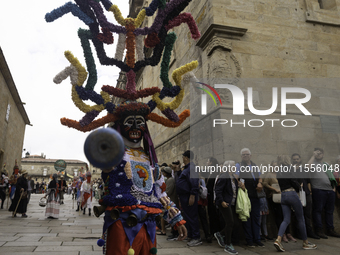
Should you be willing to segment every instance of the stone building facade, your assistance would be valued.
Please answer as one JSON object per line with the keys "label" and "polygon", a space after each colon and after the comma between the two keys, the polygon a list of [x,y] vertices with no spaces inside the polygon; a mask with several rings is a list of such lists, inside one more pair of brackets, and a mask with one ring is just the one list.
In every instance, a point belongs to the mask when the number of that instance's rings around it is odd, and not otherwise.
{"label": "stone building facade", "polygon": [[[266,116],[256,116],[250,112],[245,102],[245,116],[233,116],[233,103],[231,93],[221,89],[216,89],[221,96],[223,106],[213,107],[212,101],[208,103],[208,114],[201,118],[191,115],[191,124],[189,118],[178,128],[166,128],[158,124],[148,123],[160,162],[169,162],[181,158],[181,152],[190,148],[195,150],[200,164],[206,163],[207,155],[214,156],[221,162],[228,159],[240,160],[240,150],[248,146],[252,151],[254,161],[259,164],[268,164],[280,154],[300,153],[305,163],[310,157],[315,146],[325,148],[325,159],[332,164],[340,153],[338,127],[340,123],[336,118],[340,115],[340,92],[337,78],[340,76],[340,15],[340,3],[335,0],[299,0],[277,1],[265,0],[261,1],[249,0],[209,0],[197,1],[193,0],[185,10],[191,13],[197,24],[202,36],[197,42],[193,40],[186,25],[174,28],[177,38],[172,56],[169,74],[177,68],[193,60],[198,60],[199,66],[193,71],[198,80],[218,81],[228,79],[246,94],[248,86],[244,84],[243,79],[253,79],[253,100],[255,109],[269,109],[272,103],[272,85],[268,85],[270,79],[286,79],[275,84],[279,94],[282,87],[304,87],[310,91],[311,99],[303,105],[313,116],[305,116],[295,105],[287,105],[287,116],[281,116],[280,104],[270,117],[281,121],[285,119],[295,119],[299,124],[293,128],[285,128],[280,125],[273,127],[267,125],[262,128],[240,127],[227,129],[227,125],[211,130],[203,130],[195,135],[206,138],[202,148],[192,148],[189,143],[190,133],[190,126],[198,125],[210,118],[231,119],[238,121],[257,119],[265,121]],[[160,65],[156,67],[146,67],[137,77],[137,89],[162,85],[159,76]],[[130,16],[134,17],[142,7],[148,5],[151,1],[130,1]],[[186,95],[177,113],[190,108],[190,87],[186,89]],[[143,25],[152,25],[152,18],[148,17]],[[333,80],[321,80],[332,76]],[[329,121],[321,122],[325,118],[330,117]],[[302,96],[295,93],[292,98]],[[163,115],[156,108],[156,114]],[[327,130],[332,121],[334,125]],[[148,102],[151,98],[147,98],[143,101]],[[124,86],[122,82],[117,85]],[[286,83],[292,81],[291,85]]]}
{"label": "stone building facade", "polygon": [[[189,92],[191,87],[184,88],[186,92],[183,102],[175,112],[179,113],[186,109],[191,109],[191,116],[179,128],[168,128],[149,122],[149,127],[160,163],[182,159],[181,154],[188,149],[194,150],[199,164],[204,165],[208,157],[213,156],[220,162],[227,160],[241,161],[240,150],[245,147],[250,148],[254,162],[258,164],[268,164],[280,154],[290,155],[294,153],[300,153],[304,164],[311,158],[315,146],[325,149],[325,160],[333,164],[340,153],[340,40],[340,1],[336,0],[202,0],[193,0],[185,10],[191,13],[196,22],[202,37],[197,42],[191,38],[188,28],[185,24],[173,29],[177,36],[171,60],[169,76],[177,68],[196,59],[200,65],[193,71],[200,82],[209,82],[211,86],[226,82],[239,88],[247,98],[247,93],[252,86],[252,106],[260,111],[270,109],[273,103],[273,87],[277,88],[279,100],[283,88],[303,88],[309,91],[311,98],[302,105],[312,115],[308,115],[295,105],[287,105],[287,112],[283,115],[284,105],[277,105],[270,117],[253,114],[245,100],[243,117],[232,113],[236,108],[232,92],[225,89],[216,89],[224,104],[215,106],[208,97],[207,116],[194,109],[200,102],[200,96]],[[158,67],[145,67],[136,77],[137,89],[161,85],[159,63]],[[140,9],[151,4],[148,0],[130,0],[130,17],[135,17]],[[259,124],[267,119],[276,119],[279,125],[266,125],[257,129],[248,124],[255,119]],[[233,126],[227,125],[211,127],[213,119],[221,119],[245,124]],[[288,119],[297,122],[296,127],[285,127],[281,122]],[[296,92],[286,98],[302,99],[304,95]],[[148,17],[143,26],[152,25],[152,18]],[[340,210],[340,204],[337,200],[337,215]],[[118,86],[123,87],[125,82],[118,82]],[[156,114],[163,115],[156,108]],[[145,54],[150,54],[150,50],[145,50]],[[147,102],[152,98],[146,98],[143,102]],[[340,223],[337,216],[336,227]]]}
{"label": "stone building facade", "polygon": [[[57,172],[54,167],[54,163],[59,159],[46,159],[46,155],[42,154],[43,155],[26,155],[26,157],[21,159],[21,170],[27,170],[29,176],[31,176],[34,181],[42,182],[43,181],[48,182],[50,177]],[[74,176],[79,176],[80,173],[85,173],[89,170],[88,163],[78,160],[64,159],[67,165],[65,171],[67,175],[65,178],[66,181],[70,181]]]}
{"label": "stone building facade", "polygon": [[23,105],[25,104],[21,100],[13,79],[5,58],[4,55],[0,47],[0,165],[1,171],[4,164],[6,164],[6,169],[11,175],[16,161],[17,159],[19,166],[22,155],[23,144],[26,125],[30,125],[30,121]]}

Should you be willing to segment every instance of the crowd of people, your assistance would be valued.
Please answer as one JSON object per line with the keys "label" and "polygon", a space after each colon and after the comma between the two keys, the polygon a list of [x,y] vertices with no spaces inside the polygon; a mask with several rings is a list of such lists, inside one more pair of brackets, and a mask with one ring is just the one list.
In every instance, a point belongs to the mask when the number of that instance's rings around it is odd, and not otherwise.
{"label": "crowd of people", "polygon": [[[4,209],[4,204],[7,198],[7,207],[12,213],[12,217],[17,217],[17,214],[22,214],[23,219],[27,217],[27,206],[30,200],[31,194],[45,194],[41,199],[46,199],[46,203],[39,203],[46,207],[45,214],[46,218],[59,218],[59,206],[64,204],[64,194],[72,195],[72,198],[77,200],[78,206],[77,212],[80,207],[85,215],[85,209],[88,208],[89,214],[91,217],[92,199],[93,197],[98,201],[101,197],[103,193],[103,183],[101,179],[96,179],[91,182],[91,172],[84,174],[81,173],[79,177],[75,177],[74,180],[67,183],[63,175],[53,174],[47,183],[43,181],[35,183],[31,176],[30,177],[25,169],[20,171],[16,161],[12,174],[9,178],[5,164],[2,168],[0,182],[0,191],[1,209]],[[10,206],[8,204],[10,200]]]}
{"label": "crowd of people", "polygon": [[[317,249],[316,245],[310,242],[307,238],[326,239],[330,236],[340,238],[340,234],[334,230],[333,216],[336,196],[340,199],[339,167],[340,161],[340,155],[334,165],[323,162],[324,152],[322,148],[314,148],[313,156],[303,165],[300,154],[294,153],[290,156],[279,155],[276,160],[272,161],[268,171],[264,172],[253,162],[250,149],[245,148],[241,150],[241,159],[238,164],[236,160],[228,160],[221,164],[212,156],[205,163],[209,166],[219,166],[227,171],[213,171],[205,178],[197,169],[198,162],[194,163],[194,153],[190,150],[183,152],[182,164],[179,160],[170,164],[163,163],[160,168],[165,180],[167,196],[179,206],[186,222],[188,246],[202,245],[200,230],[201,226],[207,242],[211,243],[214,236],[220,246],[227,252],[231,254],[238,254],[233,245],[239,243],[243,235],[248,247],[264,247],[263,241],[274,239],[268,234],[267,225],[267,216],[272,213],[277,229],[277,233],[274,243],[275,248],[279,251],[285,251],[282,242],[297,242],[291,232],[291,219],[293,214],[296,219],[296,229],[295,233],[299,239],[303,240],[302,245],[303,249]],[[91,217],[92,199],[100,200],[103,196],[104,184],[102,179],[91,180],[91,171],[74,178],[72,182],[66,182],[63,176],[53,175],[49,183],[35,183],[25,170],[20,171],[16,163],[12,174],[9,178],[6,171],[1,172],[0,195],[2,210],[7,193],[11,201],[9,211],[13,212],[13,217],[21,213],[23,218],[27,217],[26,213],[31,193],[43,193],[46,200],[46,209],[45,216],[49,218],[59,218],[59,205],[64,204],[64,193],[72,195],[72,199],[78,202],[76,211],[81,211],[86,215],[86,208]],[[178,240],[178,232],[175,227],[171,227],[171,235],[167,236],[168,241]],[[160,220],[158,235],[166,235],[166,221]],[[325,214],[325,227],[322,220],[323,210]]]}
{"label": "crowd of people", "polygon": [[[250,149],[245,148],[241,150],[241,158],[237,164],[237,160],[228,160],[221,164],[213,157],[209,158],[206,164],[210,166],[218,166],[228,171],[212,172],[205,178],[197,169],[193,151],[186,151],[183,155],[183,162],[177,161],[170,164],[165,163],[161,165],[161,170],[166,180],[166,191],[171,199],[180,206],[188,232],[188,246],[194,246],[201,245],[200,224],[208,244],[212,242],[213,235],[221,247],[230,254],[238,254],[233,245],[240,243],[240,237],[244,235],[247,247],[264,247],[263,241],[272,240],[276,249],[281,252],[285,251],[282,242],[297,242],[291,232],[291,221],[292,215],[296,218],[295,231],[296,237],[302,240],[302,249],[317,249],[316,245],[310,242],[308,238],[318,239],[322,238],[326,239],[330,236],[339,238],[340,236],[334,229],[333,216],[336,196],[340,199],[339,169],[340,155],[335,164],[331,165],[323,161],[324,153],[323,148],[315,148],[313,155],[307,163],[303,164],[299,154],[294,153],[290,156],[279,155],[270,165],[269,171],[262,172],[260,167],[253,162]],[[267,218],[269,214],[273,214],[277,230],[276,239],[268,235],[267,224]],[[168,237],[168,241],[176,240],[179,234],[172,228],[171,233]],[[165,235],[166,230],[164,221],[159,227],[158,235]],[[325,227],[322,221],[323,210],[325,214]]]}

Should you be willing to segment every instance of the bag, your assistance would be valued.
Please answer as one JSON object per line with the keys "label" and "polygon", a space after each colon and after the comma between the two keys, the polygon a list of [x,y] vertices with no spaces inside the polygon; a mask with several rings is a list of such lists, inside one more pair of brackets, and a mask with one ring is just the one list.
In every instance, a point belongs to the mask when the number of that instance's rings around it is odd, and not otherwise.
{"label": "bag", "polygon": [[39,201],[39,206],[44,207],[45,207],[47,203],[47,199],[44,197],[42,197]]}
{"label": "bag", "polygon": [[208,191],[207,193],[207,188],[201,185],[200,184],[199,193],[199,194],[202,199],[206,199],[207,197],[207,195]]}
{"label": "bag", "polygon": [[303,207],[307,206],[306,205],[306,196],[305,192],[302,188],[301,186],[299,193],[298,194]]}
{"label": "bag", "polygon": [[[281,193],[277,194],[278,193],[273,193],[272,198],[274,203],[281,203]],[[272,187],[276,189],[280,190],[280,188],[279,184],[272,184]]]}

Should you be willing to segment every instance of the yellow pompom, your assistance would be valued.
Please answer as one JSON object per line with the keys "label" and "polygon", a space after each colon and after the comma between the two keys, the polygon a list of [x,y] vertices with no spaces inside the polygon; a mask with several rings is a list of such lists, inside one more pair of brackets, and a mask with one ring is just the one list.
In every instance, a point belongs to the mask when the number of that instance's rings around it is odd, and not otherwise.
{"label": "yellow pompom", "polygon": [[135,253],[135,252],[131,247],[128,251],[127,255],[134,255]]}

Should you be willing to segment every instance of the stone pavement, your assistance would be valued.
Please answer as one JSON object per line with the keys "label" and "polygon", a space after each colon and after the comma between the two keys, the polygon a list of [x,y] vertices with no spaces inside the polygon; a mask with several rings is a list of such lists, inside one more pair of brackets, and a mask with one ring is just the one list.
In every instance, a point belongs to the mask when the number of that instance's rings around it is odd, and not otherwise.
{"label": "stone pavement", "polygon": [[[103,218],[79,214],[72,207],[72,201],[70,196],[65,195],[65,204],[60,206],[60,219],[48,219],[44,217],[45,208],[39,207],[38,202],[42,195],[37,195],[33,194],[28,209],[28,218],[21,218],[19,214],[17,218],[11,218],[11,213],[4,209],[0,211],[0,255],[88,255],[98,255],[102,254],[101,248],[96,245],[97,240],[101,235]],[[223,255],[227,254],[218,245],[216,241],[211,244],[203,243],[203,245],[189,248],[185,242],[167,241],[165,236],[157,236],[158,248],[158,255],[214,254],[217,255]],[[302,240],[295,243],[283,244],[286,250],[285,254],[304,255],[317,255],[339,254],[340,248],[340,239],[330,237],[328,240],[310,240],[318,245],[318,250],[307,251],[302,249]],[[248,248],[244,246],[235,246],[235,248],[240,254],[249,255],[262,254],[267,255],[274,254],[278,254],[273,245],[273,242],[265,242],[265,248]],[[170,229],[166,230],[170,235]]]}

